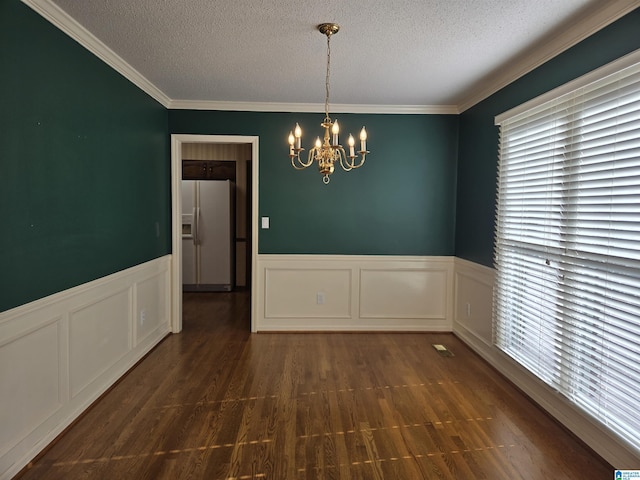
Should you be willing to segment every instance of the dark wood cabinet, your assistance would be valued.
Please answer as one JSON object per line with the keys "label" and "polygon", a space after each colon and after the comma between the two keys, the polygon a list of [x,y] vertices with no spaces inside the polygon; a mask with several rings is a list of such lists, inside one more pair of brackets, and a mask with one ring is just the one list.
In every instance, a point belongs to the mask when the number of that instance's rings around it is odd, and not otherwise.
{"label": "dark wood cabinet", "polygon": [[236,165],[235,161],[193,160],[183,160],[182,167],[182,180],[230,180],[235,182],[236,178]]}

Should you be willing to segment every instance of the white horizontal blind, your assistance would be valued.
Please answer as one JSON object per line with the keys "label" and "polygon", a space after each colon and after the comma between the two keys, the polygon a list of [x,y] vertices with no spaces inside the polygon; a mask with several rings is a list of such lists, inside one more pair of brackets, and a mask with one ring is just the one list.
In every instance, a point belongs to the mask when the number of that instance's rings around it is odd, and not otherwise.
{"label": "white horizontal blind", "polygon": [[640,64],[636,64],[548,102],[501,121],[495,259],[497,278],[494,300],[494,341],[497,346],[640,451]]}

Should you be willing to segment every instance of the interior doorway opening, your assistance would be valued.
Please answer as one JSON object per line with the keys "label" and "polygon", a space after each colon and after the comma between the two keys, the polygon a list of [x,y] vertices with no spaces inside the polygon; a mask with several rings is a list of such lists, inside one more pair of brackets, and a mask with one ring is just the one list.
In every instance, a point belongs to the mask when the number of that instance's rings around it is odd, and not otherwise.
{"label": "interior doorway opening", "polygon": [[[196,246],[200,248],[218,248],[222,249],[215,255],[210,255],[211,259],[219,258],[231,265],[224,265],[230,272],[224,283],[228,285],[230,290],[243,290],[249,288],[251,275],[251,181],[252,151],[250,143],[241,144],[215,143],[182,143],[182,165],[183,237],[186,225],[188,231],[183,242],[183,283],[189,284],[185,277],[184,267],[192,262],[185,254],[185,247],[190,249],[192,240],[195,245],[198,239],[192,233],[204,238],[198,225],[207,226],[205,216],[215,217],[217,223],[211,227],[216,229],[222,245],[213,247],[205,242]],[[187,205],[190,195],[186,190],[191,189],[193,184],[204,187],[216,183],[215,188],[225,190],[229,187],[231,198],[228,203],[219,201],[204,203],[204,207],[194,207],[195,214],[191,212],[191,205]],[[203,264],[196,258],[195,263],[199,267]],[[222,211],[230,208],[230,213]],[[227,223],[227,215],[231,221]],[[202,222],[197,221],[202,216]]]}
{"label": "interior doorway opening", "polygon": [[197,181],[220,180],[229,180],[234,182],[234,217],[231,228],[232,232],[233,277],[232,284],[233,289],[249,291],[251,300],[251,330],[255,331],[254,325],[255,287],[255,268],[257,253],[257,203],[258,137],[203,135],[177,135],[171,135],[172,151],[172,332],[182,331],[183,285],[183,270],[184,254],[183,250],[184,214],[182,189],[183,179],[192,179]]}

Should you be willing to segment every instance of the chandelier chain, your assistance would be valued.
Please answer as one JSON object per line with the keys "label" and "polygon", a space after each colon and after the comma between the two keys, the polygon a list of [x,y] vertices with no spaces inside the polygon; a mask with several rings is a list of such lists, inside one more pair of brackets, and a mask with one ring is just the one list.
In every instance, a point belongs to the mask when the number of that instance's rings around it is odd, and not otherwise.
{"label": "chandelier chain", "polygon": [[330,42],[331,34],[327,34],[327,64],[325,84],[326,95],[325,98],[325,120],[329,120],[329,107],[330,85],[330,59],[331,55]]}

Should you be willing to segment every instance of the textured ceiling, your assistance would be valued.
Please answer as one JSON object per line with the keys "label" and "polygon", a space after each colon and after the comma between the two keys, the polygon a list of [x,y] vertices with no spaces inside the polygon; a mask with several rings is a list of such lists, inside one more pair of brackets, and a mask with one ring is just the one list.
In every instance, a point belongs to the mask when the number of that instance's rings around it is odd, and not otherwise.
{"label": "textured ceiling", "polygon": [[324,103],[326,39],[315,28],[321,22],[338,22],[342,30],[331,39],[331,103],[366,105],[460,105],[483,83],[496,76],[510,63],[553,39],[574,23],[602,7],[603,0],[396,0],[387,2],[362,0],[215,0],[53,0],[57,5],[117,54],[172,100],[238,102]]}

